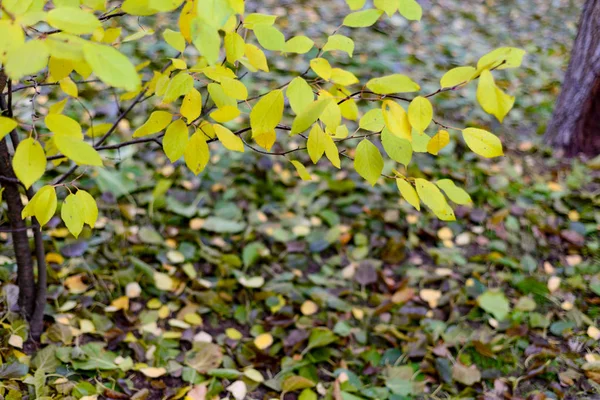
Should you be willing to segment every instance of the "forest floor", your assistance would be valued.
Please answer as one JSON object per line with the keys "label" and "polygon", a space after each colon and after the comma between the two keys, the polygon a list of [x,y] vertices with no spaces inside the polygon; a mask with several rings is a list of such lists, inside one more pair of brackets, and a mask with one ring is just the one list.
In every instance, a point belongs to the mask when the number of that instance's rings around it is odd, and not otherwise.
{"label": "forest floor", "polygon": [[[474,62],[483,54],[501,45],[522,46],[530,53],[523,68],[505,74],[505,89],[518,98],[514,109],[501,127],[475,104],[475,86],[435,98],[445,123],[461,126],[470,123],[487,124],[507,146],[507,157],[487,161],[468,153],[456,140],[437,158],[419,153],[406,174],[434,179],[450,177],[466,187],[474,206],[457,208],[457,222],[441,222],[426,210],[418,212],[401,199],[393,181],[371,187],[351,169],[312,168],[314,181],[300,183],[287,160],[248,153],[215,157],[200,179],[170,164],[163,155],[149,150],[140,159],[125,150],[118,155],[118,171],[103,170],[86,184],[96,187],[102,216],[94,232],[87,229],[77,242],[55,220],[48,229],[49,293],[45,331],[39,351],[31,358],[18,340],[27,338],[27,327],[12,310],[14,306],[14,264],[8,236],[0,236],[0,272],[4,301],[0,332],[2,336],[0,386],[5,399],[42,398],[178,399],[240,398],[261,399],[408,399],[412,398],[559,399],[594,398],[600,391],[600,161],[563,160],[541,145],[539,135],[550,116],[574,33],[581,2],[506,1],[424,1],[424,20],[419,24],[379,25],[357,41],[356,57],[345,66],[367,76],[404,71],[434,91],[444,70]],[[290,2],[285,10],[262,2],[262,11],[293,15],[280,20],[291,29],[314,35],[335,30],[343,11],[339,2]],[[290,78],[275,76],[273,87]],[[310,24],[322,18],[332,23]]]}

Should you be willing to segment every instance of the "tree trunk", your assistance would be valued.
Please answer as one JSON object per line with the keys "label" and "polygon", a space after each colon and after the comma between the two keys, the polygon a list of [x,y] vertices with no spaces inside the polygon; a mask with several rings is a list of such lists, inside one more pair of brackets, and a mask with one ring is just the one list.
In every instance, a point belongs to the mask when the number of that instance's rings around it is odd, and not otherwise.
{"label": "tree trunk", "polygon": [[581,154],[592,156],[600,154],[600,0],[587,0],[584,6],[570,61],[558,100],[551,120],[547,128],[545,136],[546,141],[554,147],[564,149],[566,156],[573,156]]}
{"label": "tree trunk", "polygon": [[[33,262],[27,234],[27,226],[21,215],[23,207],[17,183],[1,180],[2,185],[5,189],[3,193],[8,209],[8,218],[11,224],[12,233],[11,233],[17,266],[17,281],[19,288],[19,304],[21,311],[28,319],[32,317],[35,306],[35,282],[33,270]],[[0,175],[9,179],[16,180],[11,164],[6,139],[0,140]]]}

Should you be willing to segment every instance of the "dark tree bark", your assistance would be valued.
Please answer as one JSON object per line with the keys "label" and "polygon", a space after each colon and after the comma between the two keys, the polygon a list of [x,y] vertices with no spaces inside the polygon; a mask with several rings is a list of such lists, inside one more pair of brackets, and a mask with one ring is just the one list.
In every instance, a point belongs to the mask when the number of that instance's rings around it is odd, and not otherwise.
{"label": "dark tree bark", "polygon": [[566,156],[573,156],[581,154],[592,156],[600,154],[600,0],[587,0],[583,9],[577,36],[574,43],[570,61],[556,106],[551,120],[547,128],[545,136],[546,141],[554,147],[564,149]]}

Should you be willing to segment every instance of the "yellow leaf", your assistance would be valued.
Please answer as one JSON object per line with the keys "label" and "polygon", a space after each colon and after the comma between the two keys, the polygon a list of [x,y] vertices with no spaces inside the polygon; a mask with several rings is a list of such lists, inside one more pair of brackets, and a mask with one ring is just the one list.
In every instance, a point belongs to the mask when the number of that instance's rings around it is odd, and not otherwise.
{"label": "yellow leaf", "polygon": [[167,12],[172,11],[176,9],[181,5],[184,0],[150,0],[149,3],[152,8],[158,11],[163,12]]}
{"label": "yellow leaf", "polygon": [[225,78],[225,77],[221,79],[221,85],[226,95],[235,99],[240,100],[246,100],[248,96],[248,92],[246,87],[241,81],[231,78]]}
{"label": "yellow leaf", "polygon": [[22,218],[30,217],[34,216],[42,227],[51,219],[55,212],[57,207],[57,198],[54,186],[46,185],[41,188],[24,208],[22,212]]}
{"label": "yellow leaf", "polygon": [[221,83],[223,78],[235,78],[236,76],[234,72],[230,69],[226,67],[219,65],[209,66],[202,69],[201,72],[209,78],[214,81]]}
{"label": "yellow leaf", "polygon": [[[68,101],[68,97],[50,106],[48,112],[50,114],[61,114],[63,111]],[[0,135],[0,140],[1,138],[1,133]]]}
{"label": "yellow leaf", "polygon": [[412,142],[412,134],[411,136],[412,129],[407,114],[401,105],[391,100],[385,100],[382,104],[382,112],[385,125],[390,132],[399,137]]}
{"label": "yellow leaf", "polygon": [[200,92],[197,89],[193,88],[184,96],[180,110],[181,115],[185,117],[188,123],[190,123],[199,117],[202,109],[202,97]]}
{"label": "yellow leaf", "polygon": [[436,182],[436,184],[446,195],[449,199],[455,203],[462,205],[468,205],[472,203],[472,201],[468,193],[464,189],[457,187],[453,181],[449,179],[443,179]]}
{"label": "yellow leaf", "polygon": [[66,78],[61,79],[59,83],[60,87],[63,92],[69,96],[76,98],[78,97],[78,90],[77,85],[68,77],[64,77]]}
{"label": "yellow leaf", "polygon": [[496,49],[480,58],[477,64],[477,70],[490,69],[496,67],[496,69],[506,69],[519,67],[522,63],[523,58],[526,53],[524,50],[512,47],[503,47]]}
{"label": "yellow leaf", "polygon": [[171,62],[172,68],[182,70],[187,69],[187,65],[185,61],[183,59],[175,58],[170,58]]}
{"label": "yellow leaf", "polygon": [[439,151],[450,143],[450,138],[449,133],[445,130],[441,130],[430,139],[427,145],[427,150],[430,154],[434,155],[438,155]]}
{"label": "yellow leaf", "polygon": [[422,16],[422,8],[416,0],[399,0],[398,6],[398,10],[400,14],[409,20],[415,21],[419,21]]}
{"label": "yellow leaf", "polygon": [[211,98],[214,102],[217,107],[221,108],[225,106],[232,106],[237,108],[237,101],[233,98],[227,95],[221,85],[214,83],[208,84],[208,91]]}
{"label": "yellow leaf", "polygon": [[327,107],[331,104],[332,100],[331,98],[323,98],[315,101],[306,106],[301,113],[297,115],[293,122],[292,126],[291,135],[293,135],[304,132],[306,130],[315,122],[319,119],[322,114]]}
{"label": "yellow leaf", "polygon": [[240,152],[244,152],[244,145],[240,137],[237,136],[227,128],[217,124],[216,123],[213,127],[218,138],[225,148],[232,151]]}
{"label": "yellow leaf", "polygon": [[191,171],[196,175],[203,171],[208,163],[210,155],[208,146],[203,131],[197,130],[190,138],[185,149],[184,157],[186,164]]}
{"label": "yellow leaf", "polygon": [[19,46],[12,49],[7,53],[4,67],[7,75],[14,80],[18,80],[27,75],[35,74],[46,67],[50,53],[46,44],[45,41],[37,40],[30,40]]}
{"label": "yellow leaf", "polygon": [[187,146],[189,138],[188,137],[188,128],[184,121],[179,119],[170,124],[166,131],[163,141],[163,149],[169,160],[173,163],[183,156]]}
{"label": "yellow leaf", "polygon": [[318,307],[316,303],[310,300],[306,300],[301,306],[301,311],[303,315],[311,315],[315,314],[318,310]]}
{"label": "yellow leaf", "polygon": [[84,222],[84,217],[83,212],[84,206],[82,203],[80,198],[73,194],[69,194],[65,199],[62,206],[61,211],[61,217],[70,233],[77,239],[83,228]]}
{"label": "yellow leaf", "polygon": [[335,35],[329,36],[327,42],[323,48],[323,52],[332,51],[342,51],[347,53],[352,58],[355,45],[354,44],[353,40],[343,35],[337,34]]}
{"label": "yellow leaf", "polygon": [[420,210],[420,202],[417,193],[411,184],[405,180],[401,178],[397,178],[396,183],[399,191],[404,199],[417,210]]}
{"label": "yellow leaf", "polygon": [[166,104],[170,103],[174,101],[180,97],[185,95],[190,92],[194,84],[194,80],[191,75],[186,72],[181,72],[170,80],[164,95],[162,102]]}
{"label": "yellow leaf", "polygon": [[268,151],[270,151],[272,147],[276,140],[276,134],[274,130],[272,131],[263,132],[256,136],[253,136],[254,141],[261,147]]}
{"label": "yellow leaf", "polygon": [[22,29],[19,24],[9,20],[5,19],[6,20],[0,20],[0,61],[4,61],[4,55],[12,50],[12,49],[20,47],[25,41],[25,37]]}
{"label": "yellow leaf", "polygon": [[49,72],[50,74],[49,81],[56,82],[61,80],[67,77],[73,70],[73,62],[69,60],[61,59],[54,57],[50,57],[48,65]]}
{"label": "yellow leaf", "polygon": [[375,7],[383,11],[390,17],[395,13],[398,8],[399,1],[397,0],[375,0],[374,3]]}
{"label": "yellow leaf", "polygon": [[412,138],[411,142],[414,152],[423,153],[427,152],[427,146],[431,139],[431,137],[424,132],[420,132],[413,130],[412,134]]}
{"label": "yellow leaf", "polygon": [[244,28],[253,29],[257,26],[262,25],[273,25],[277,17],[277,16],[273,15],[261,14],[257,13],[253,13],[248,15],[244,17]]}
{"label": "yellow leaf", "polygon": [[285,44],[284,48],[284,52],[289,53],[304,54],[311,50],[314,45],[314,41],[305,36],[295,36],[288,40]]}
{"label": "yellow leaf", "polygon": [[365,6],[366,1],[367,0],[345,0],[352,11],[360,9]]}
{"label": "yellow leaf", "polygon": [[285,44],[285,37],[278,29],[273,26],[269,25],[256,25],[253,30],[260,45],[264,48],[268,50],[275,51],[283,51]]}
{"label": "yellow leaf", "polygon": [[239,34],[235,32],[228,32],[225,36],[224,42],[227,61],[232,64],[234,63],[243,57],[245,52],[245,42],[243,38]]}
{"label": "yellow leaf", "polygon": [[440,84],[442,88],[454,87],[459,85],[470,81],[475,73],[476,69],[467,65],[462,67],[457,67],[452,69],[446,73],[444,75],[440,80]]}
{"label": "yellow leaf", "polygon": [[284,98],[282,90],[274,90],[261,98],[257,104],[253,108],[250,114],[250,122],[253,137],[268,132],[273,131],[282,119],[284,106]]}
{"label": "yellow leaf", "polygon": [[329,134],[325,133],[325,155],[334,166],[339,169],[341,168],[341,164],[338,149],[333,139]]}
{"label": "yellow leaf", "polygon": [[300,114],[307,106],[313,102],[314,98],[314,94],[309,84],[301,77],[296,77],[291,81],[286,90],[286,95],[288,98],[290,105],[292,109],[296,115]]}
{"label": "yellow leaf", "polygon": [[291,160],[291,162],[294,166],[298,174],[302,180],[306,181],[310,181],[313,179],[312,178],[304,165],[300,162],[296,160]]}
{"label": "yellow leaf", "polygon": [[419,197],[427,207],[431,209],[438,218],[445,221],[452,221],[456,220],[453,210],[448,204],[442,192],[432,183],[424,179],[418,178],[415,181],[417,193]]}
{"label": "yellow leaf", "polygon": [[433,117],[433,109],[431,104],[428,99],[420,96],[419,96],[414,99],[411,102],[408,109],[408,117],[410,124],[416,131],[420,133],[424,132],[426,128],[430,125]]}
{"label": "yellow leaf", "polygon": [[310,61],[310,67],[318,76],[327,81],[329,81],[331,77],[332,72],[332,68],[330,64],[326,59],[322,58],[315,58]]}
{"label": "yellow leaf", "polygon": [[385,126],[385,122],[383,112],[380,108],[370,110],[360,119],[359,124],[359,128],[367,130],[373,132],[380,132]]}
{"label": "yellow leaf", "polygon": [[83,215],[83,219],[84,223],[89,225],[93,229],[98,218],[98,209],[96,201],[87,191],[79,189],[75,195],[79,200],[82,207]]}
{"label": "yellow leaf", "polygon": [[17,122],[11,118],[0,116],[0,140],[1,140],[14,129],[18,126]]}
{"label": "yellow leaf", "polygon": [[54,138],[54,142],[59,151],[66,157],[79,165],[101,166],[103,165],[102,160],[98,152],[89,144],[84,141],[82,137],[78,137],[67,134],[55,132]]}
{"label": "yellow leaf", "polygon": [[271,334],[267,333],[264,333],[259,335],[254,339],[254,343],[257,348],[261,350],[265,350],[273,344],[273,338]]}
{"label": "yellow leaf", "polygon": [[132,92],[138,90],[141,84],[141,81],[133,65],[127,57],[112,47],[88,42],[83,45],[83,53],[86,61],[99,79],[111,86],[124,89]]}
{"label": "yellow leaf", "polygon": [[20,142],[15,152],[12,162],[13,169],[17,177],[24,185],[28,190],[31,186],[31,185],[41,178],[45,171],[47,162],[44,150],[38,141],[32,138],[28,138]]}
{"label": "yellow leaf", "polygon": [[200,21],[204,24],[210,25],[220,29],[234,12],[230,6],[228,1],[222,0],[196,0],[197,8],[197,13]]}
{"label": "yellow leaf", "polygon": [[326,145],[325,144],[326,137],[328,136],[321,128],[317,123],[312,128],[309,134],[307,142],[307,150],[310,157],[313,163],[316,164],[322,156],[324,154]]}
{"label": "yellow leaf", "polygon": [[503,155],[502,143],[498,137],[487,131],[475,128],[467,128],[462,131],[463,137],[468,147],[477,154],[487,158],[491,158]]}
{"label": "yellow leaf", "polygon": [[161,368],[153,367],[148,367],[146,368],[141,368],[140,371],[142,374],[150,378],[157,378],[162,376],[166,374],[167,372],[166,368],[160,367]]}
{"label": "yellow leaf", "polygon": [[[154,111],[150,116],[147,121],[134,132],[133,137],[136,138],[150,135],[161,131],[167,127],[171,122],[173,117],[171,113],[164,111]],[[187,104],[184,98],[183,105]],[[183,115],[183,109],[182,112]]]}
{"label": "yellow leaf", "polygon": [[111,44],[116,40],[118,39],[121,34],[122,30],[123,29],[119,27],[117,28],[110,28],[105,31],[102,40],[102,42],[107,44]]}
{"label": "yellow leaf", "polygon": [[230,121],[236,118],[240,115],[240,110],[236,107],[227,105],[214,111],[209,116],[217,122],[224,123]]}
{"label": "yellow leaf", "polygon": [[354,162],[354,166],[359,175],[369,182],[373,186],[375,185],[383,170],[384,162],[382,157],[377,147],[367,139],[363,139],[357,147]]}
{"label": "yellow leaf", "polygon": [[258,70],[263,70],[261,71],[269,72],[268,63],[263,51],[256,46],[251,44],[245,44],[244,49],[245,54],[251,66]]}
{"label": "yellow leaf", "polygon": [[378,94],[383,94],[406,93],[418,91],[421,87],[407,76],[400,74],[395,74],[386,76],[369,80],[366,85],[368,89]]}
{"label": "yellow leaf", "polygon": [[[319,118],[325,125],[330,131],[335,131],[337,127],[341,124],[341,110],[336,101],[329,101],[327,105],[321,114]],[[330,93],[323,90],[319,92],[319,99],[326,99],[328,98],[333,99]]]}
{"label": "yellow leaf", "polygon": [[379,18],[383,13],[383,11],[375,9],[368,9],[366,10],[358,11],[351,13],[344,18],[343,25],[350,27],[368,27],[376,23]]}
{"label": "yellow leaf", "polygon": [[73,119],[63,115],[59,114],[51,114],[45,117],[45,123],[48,129],[52,132],[56,134],[64,134],[75,137],[82,138],[83,136],[81,127],[78,122]]}
{"label": "yellow leaf", "polygon": [[168,44],[172,47],[180,52],[184,52],[186,45],[186,41],[181,32],[174,31],[170,29],[166,29],[163,33],[163,37]]}
{"label": "yellow leaf", "polygon": [[71,34],[80,35],[93,33],[97,28],[101,27],[100,21],[91,13],[84,11],[77,7],[59,7],[48,12],[47,19],[48,24],[55,28]]}
{"label": "yellow leaf", "polygon": [[348,86],[359,82],[358,78],[352,73],[339,68],[333,68],[331,71],[331,81],[336,84],[343,86]]}
{"label": "yellow leaf", "polygon": [[512,108],[514,104],[515,98],[506,94],[496,86],[493,76],[488,69],[482,71],[477,90],[477,100],[486,112],[495,116],[499,122],[502,122],[504,118]]}

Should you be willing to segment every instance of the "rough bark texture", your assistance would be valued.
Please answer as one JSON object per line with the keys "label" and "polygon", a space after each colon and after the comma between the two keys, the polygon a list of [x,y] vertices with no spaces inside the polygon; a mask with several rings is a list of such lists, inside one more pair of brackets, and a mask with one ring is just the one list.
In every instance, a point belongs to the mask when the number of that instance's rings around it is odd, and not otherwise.
{"label": "rough bark texture", "polygon": [[[27,227],[25,222],[21,217],[23,206],[20,195],[18,184],[2,181],[1,183],[4,188],[3,197],[6,202],[8,209],[8,218],[11,224],[13,245],[18,268],[17,277],[17,281],[19,288],[19,306],[26,317],[30,318],[33,314],[35,306],[35,282],[33,270],[33,262],[27,234]],[[11,164],[6,139],[0,140],[0,175],[9,178],[16,179]]]}
{"label": "rough bark texture", "polygon": [[571,54],[571,58],[557,103],[550,123],[547,128],[546,135],[546,141],[555,147],[564,149],[567,155],[572,156],[580,154],[594,156],[600,153],[600,0],[587,0],[580,20],[578,33]]}

